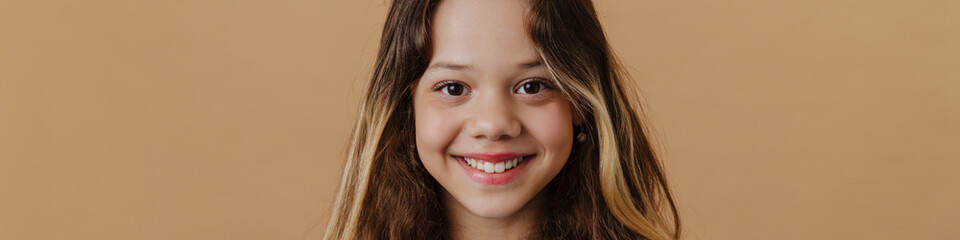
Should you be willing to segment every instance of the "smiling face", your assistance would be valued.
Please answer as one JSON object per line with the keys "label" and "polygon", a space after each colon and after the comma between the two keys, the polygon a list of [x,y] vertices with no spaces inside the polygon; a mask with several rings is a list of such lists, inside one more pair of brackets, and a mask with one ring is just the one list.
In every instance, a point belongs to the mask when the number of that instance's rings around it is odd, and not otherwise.
{"label": "smiling face", "polygon": [[573,142],[573,117],[570,103],[554,85],[525,28],[524,13],[526,7],[522,1],[454,1],[445,1],[438,6],[432,21],[432,55],[427,69],[414,88],[414,108],[417,152],[425,168],[444,188],[446,197],[452,197],[459,205],[484,218],[502,218],[512,216],[525,206],[556,176],[568,159]]}

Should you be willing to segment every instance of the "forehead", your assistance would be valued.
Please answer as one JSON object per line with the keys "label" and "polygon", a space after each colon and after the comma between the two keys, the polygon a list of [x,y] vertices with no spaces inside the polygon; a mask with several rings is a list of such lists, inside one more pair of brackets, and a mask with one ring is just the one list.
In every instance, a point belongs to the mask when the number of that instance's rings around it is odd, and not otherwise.
{"label": "forehead", "polygon": [[514,66],[538,59],[538,54],[526,30],[526,21],[525,16],[527,8],[525,1],[519,0],[447,0],[440,3],[435,12],[431,23],[432,27],[433,47],[431,63],[442,62],[451,62],[483,68],[506,66]]}

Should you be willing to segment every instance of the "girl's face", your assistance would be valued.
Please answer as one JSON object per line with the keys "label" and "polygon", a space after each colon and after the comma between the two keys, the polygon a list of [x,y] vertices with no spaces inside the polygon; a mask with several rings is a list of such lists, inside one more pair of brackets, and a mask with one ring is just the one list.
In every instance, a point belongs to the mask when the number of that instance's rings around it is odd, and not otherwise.
{"label": "girl's face", "polygon": [[570,104],[553,84],[549,72],[539,60],[539,56],[525,28],[524,14],[526,6],[522,1],[454,1],[445,1],[437,7],[432,23],[433,48],[428,68],[415,86],[414,95],[416,142],[418,153],[426,169],[444,188],[446,196],[476,215],[486,218],[501,218],[511,216],[523,207],[558,174],[568,159],[573,142],[573,120]]}

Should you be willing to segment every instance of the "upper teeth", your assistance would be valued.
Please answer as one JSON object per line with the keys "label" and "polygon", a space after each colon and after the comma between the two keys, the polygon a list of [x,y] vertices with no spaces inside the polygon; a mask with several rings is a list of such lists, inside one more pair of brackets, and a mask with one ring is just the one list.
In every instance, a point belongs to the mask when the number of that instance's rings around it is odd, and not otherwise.
{"label": "upper teeth", "polygon": [[477,159],[469,158],[463,158],[470,166],[485,172],[490,173],[500,173],[512,168],[516,167],[519,163],[523,161],[523,157],[518,157],[511,160],[503,161],[499,162],[495,164]]}

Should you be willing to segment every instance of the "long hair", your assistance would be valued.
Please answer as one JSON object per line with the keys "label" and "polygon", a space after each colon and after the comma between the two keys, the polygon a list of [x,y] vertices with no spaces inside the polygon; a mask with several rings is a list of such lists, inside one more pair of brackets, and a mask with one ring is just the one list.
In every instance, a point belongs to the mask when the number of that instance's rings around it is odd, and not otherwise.
{"label": "long hair", "polygon": [[[680,223],[676,207],[660,163],[647,136],[639,110],[640,103],[611,50],[590,0],[529,0],[527,17],[527,28],[541,58],[561,91],[571,102],[577,117],[584,119],[578,130],[587,133],[587,141],[574,144],[569,160],[557,176],[542,190],[545,198],[544,212],[537,224],[537,237],[545,239],[679,239]],[[427,67],[431,47],[430,22],[439,0],[394,0],[388,13],[373,74],[362,103],[352,138],[338,194],[324,239],[431,239],[447,236],[449,225],[441,199],[441,187],[422,165],[415,148],[412,88]]]}

